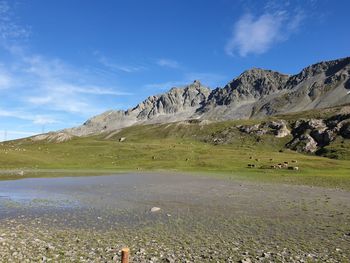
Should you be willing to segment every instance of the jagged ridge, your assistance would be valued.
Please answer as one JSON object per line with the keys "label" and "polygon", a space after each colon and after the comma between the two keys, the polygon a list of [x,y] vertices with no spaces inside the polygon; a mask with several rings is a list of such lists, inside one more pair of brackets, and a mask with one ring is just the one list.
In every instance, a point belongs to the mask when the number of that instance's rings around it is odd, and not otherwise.
{"label": "jagged ridge", "polygon": [[208,87],[204,86],[197,80],[185,87],[172,89],[166,93],[149,97],[135,107],[125,111],[117,110],[111,110],[90,119],[81,126],[61,131],[76,136],[82,136],[115,130],[136,124],[163,123],[192,119],[213,120],[223,120],[238,119],[259,118],[275,114],[295,112],[313,109],[330,107],[350,103],[350,57],[341,59],[317,63],[303,69],[300,73],[291,76],[274,71],[255,68],[246,71],[222,88],[217,88],[211,91]]}

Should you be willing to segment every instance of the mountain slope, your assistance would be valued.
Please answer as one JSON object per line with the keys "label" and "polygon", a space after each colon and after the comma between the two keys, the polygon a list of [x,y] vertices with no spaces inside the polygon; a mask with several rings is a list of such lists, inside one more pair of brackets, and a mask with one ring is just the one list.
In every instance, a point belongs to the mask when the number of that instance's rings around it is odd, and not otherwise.
{"label": "mountain slope", "polygon": [[350,89],[350,57],[347,58],[314,64],[304,69],[298,74],[290,77],[283,89],[286,93],[284,95],[273,98],[265,104],[260,104],[256,112],[255,116],[259,116],[272,115],[278,113],[298,112],[299,111],[337,106],[345,104],[350,102],[350,97],[349,93]]}
{"label": "mountain slope", "polygon": [[193,81],[195,82],[183,88],[173,88],[167,93],[149,97],[135,107],[126,111],[116,110],[108,111],[92,118],[87,121],[81,126],[65,130],[66,132],[76,136],[81,136],[114,130],[115,130],[137,124],[146,124],[166,122],[171,122],[189,119],[193,116],[196,111],[206,100],[210,92],[209,88],[201,85],[200,81]]}
{"label": "mountain slope", "polygon": [[197,113],[203,117],[201,118],[222,120],[235,119],[250,118],[255,104],[267,97],[275,96],[281,94],[282,90],[289,77],[289,76],[274,71],[254,68],[255,69],[248,70],[243,73],[237,78],[233,80],[224,87],[213,90],[209,97],[207,102]]}
{"label": "mountain slope", "polygon": [[133,125],[138,124],[166,123],[194,119],[219,121],[226,120],[262,118],[266,116],[337,106],[350,103],[350,57],[330,61],[322,62],[307,67],[297,74],[290,76],[273,71],[255,68],[245,71],[238,77],[230,82],[224,87],[211,90],[197,81],[183,88],[174,88],[163,94],[149,97],[135,107],[125,111],[117,110],[111,110],[89,119],[81,126],[61,131],[70,135],[83,136],[116,130]]}

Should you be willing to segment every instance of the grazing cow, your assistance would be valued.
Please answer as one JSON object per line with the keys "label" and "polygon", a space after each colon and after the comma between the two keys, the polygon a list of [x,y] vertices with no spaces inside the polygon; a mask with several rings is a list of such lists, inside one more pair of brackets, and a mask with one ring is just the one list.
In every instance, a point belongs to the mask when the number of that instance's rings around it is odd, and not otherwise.
{"label": "grazing cow", "polygon": [[299,167],[293,167],[293,171],[294,170],[298,171],[299,169]]}
{"label": "grazing cow", "polygon": [[297,160],[292,160],[293,163],[297,163]]}

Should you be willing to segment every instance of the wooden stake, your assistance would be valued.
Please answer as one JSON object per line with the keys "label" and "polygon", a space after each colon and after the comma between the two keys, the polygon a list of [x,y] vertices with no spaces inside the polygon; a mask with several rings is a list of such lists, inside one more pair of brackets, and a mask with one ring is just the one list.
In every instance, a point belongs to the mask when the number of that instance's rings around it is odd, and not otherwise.
{"label": "wooden stake", "polygon": [[129,263],[129,252],[130,252],[129,248],[124,248],[122,249],[121,262],[124,263]]}

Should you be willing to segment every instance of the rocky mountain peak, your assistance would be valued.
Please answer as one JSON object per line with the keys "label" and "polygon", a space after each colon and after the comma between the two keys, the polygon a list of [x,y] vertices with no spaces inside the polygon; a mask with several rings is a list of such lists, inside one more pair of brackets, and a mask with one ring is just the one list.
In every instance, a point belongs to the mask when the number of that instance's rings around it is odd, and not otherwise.
{"label": "rocky mountain peak", "polygon": [[253,101],[261,98],[261,97],[277,91],[287,82],[289,76],[275,71],[262,69],[258,68],[253,68],[243,72],[240,76],[230,82],[222,89],[219,88],[213,91],[208,100],[209,104],[228,105],[233,103],[238,104],[242,101]]}
{"label": "rocky mountain peak", "polygon": [[[323,82],[329,82],[343,80],[349,78],[350,74],[350,57],[329,61],[323,61],[309,66],[303,69],[300,73],[293,76],[289,79],[286,85],[286,88],[289,89],[296,87],[300,83],[309,79],[314,78],[318,76],[321,78],[325,77],[327,79]],[[350,89],[350,84],[349,87]]]}
{"label": "rocky mountain peak", "polygon": [[136,124],[153,123],[164,123],[198,118],[206,120],[220,120],[237,119],[258,118],[280,113],[285,113],[336,106],[350,103],[350,57],[318,63],[305,68],[298,74],[291,76],[274,71],[258,68],[254,68],[247,70],[231,81],[223,88],[217,88],[211,91],[208,87],[202,85],[199,80],[195,80],[189,85],[182,87],[174,87],[166,93],[150,96],[135,107],[124,111],[110,111],[94,117],[78,127],[66,130],[72,134],[80,136],[118,129]]}
{"label": "rocky mountain peak", "polygon": [[209,87],[202,86],[199,81],[195,81],[195,82],[183,88],[179,88],[175,87],[166,93],[151,97],[150,97],[133,109],[133,111],[138,113],[137,116],[138,119],[142,119],[146,118],[150,119],[155,117],[159,115],[170,114],[174,114],[183,111],[192,110],[197,108],[201,106],[206,100],[209,95],[210,91]]}

